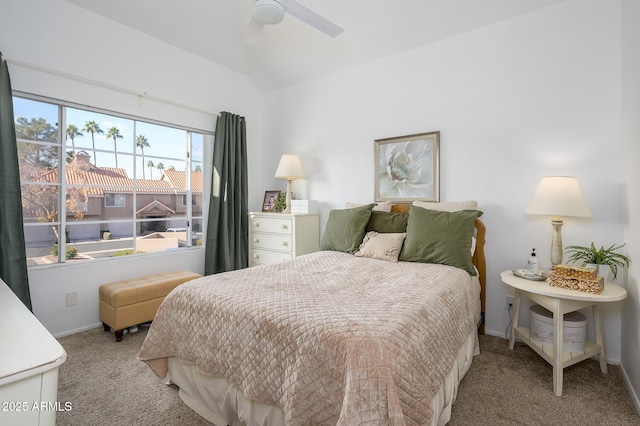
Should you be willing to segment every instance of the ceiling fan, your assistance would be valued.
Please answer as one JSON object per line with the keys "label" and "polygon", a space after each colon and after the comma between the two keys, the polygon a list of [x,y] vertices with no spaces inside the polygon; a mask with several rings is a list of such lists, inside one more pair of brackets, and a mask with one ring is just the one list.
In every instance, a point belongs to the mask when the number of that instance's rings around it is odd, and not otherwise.
{"label": "ceiling fan", "polygon": [[342,28],[294,0],[253,0],[253,12],[245,41],[251,44],[255,44],[258,40],[264,29],[264,25],[273,25],[281,22],[284,18],[285,12],[323,32],[332,37],[336,37],[344,31]]}

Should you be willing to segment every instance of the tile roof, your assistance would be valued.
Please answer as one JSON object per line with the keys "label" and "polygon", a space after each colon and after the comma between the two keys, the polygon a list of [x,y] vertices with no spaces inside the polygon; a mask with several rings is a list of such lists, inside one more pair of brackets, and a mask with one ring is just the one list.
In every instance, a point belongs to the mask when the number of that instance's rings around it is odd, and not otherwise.
{"label": "tile roof", "polygon": [[[162,175],[161,180],[167,179],[171,183],[172,187],[177,188],[186,188],[187,184],[186,180],[187,176],[186,171],[179,171],[171,169],[167,170],[164,170]],[[195,192],[201,193],[203,189],[203,172],[192,172],[191,176],[191,180],[192,192],[197,193]]]}
{"label": "tile roof", "polygon": [[[97,167],[85,160],[77,158],[66,167],[66,178],[68,186],[81,185],[91,186],[88,190],[88,195],[103,196],[105,192],[132,193],[135,185],[136,193],[186,193],[186,171],[165,170],[159,179],[139,179],[135,180],[128,177],[126,170],[121,168]],[[32,182],[58,182],[58,173],[56,169],[37,175],[33,172],[28,180]],[[203,174],[199,172],[192,172],[192,193],[203,193]]]}
{"label": "tile roof", "polygon": [[137,215],[146,210],[152,210],[153,208],[157,208],[160,210],[166,210],[173,214],[177,213],[172,208],[158,200],[154,198],[142,206],[136,211],[136,215]]}

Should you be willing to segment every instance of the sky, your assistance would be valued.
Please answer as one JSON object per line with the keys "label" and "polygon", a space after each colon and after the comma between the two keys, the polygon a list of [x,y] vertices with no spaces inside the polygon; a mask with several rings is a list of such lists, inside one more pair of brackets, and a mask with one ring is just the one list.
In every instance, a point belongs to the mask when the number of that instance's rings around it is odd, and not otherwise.
{"label": "sky", "polygon": [[[155,167],[147,168],[147,162],[152,161],[156,167],[161,162],[167,170],[171,165],[177,170],[186,170],[187,131],[150,123],[67,107],[67,125],[74,124],[84,136],[77,136],[74,141],[76,151],[83,149],[91,156],[91,162],[94,163],[94,156],[91,133],[82,130],[87,121],[95,121],[105,134],[94,134],[96,154],[95,155],[96,167],[116,167],[116,157],[114,153],[114,143],[112,138],[108,139],[105,136],[109,128],[116,126],[123,138],[117,140],[117,166],[126,170],[129,177],[158,179],[162,172]],[[43,118],[50,124],[55,126],[58,121],[58,109],[56,105],[38,101],[14,97],[14,119],[21,117],[30,118]],[[202,134],[192,133],[192,170],[199,164],[202,168],[204,138]],[[135,139],[137,135],[144,135],[150,147],[144,147],[144,168],[141,149],[135,147]],[[67,139],[67,152],[72,149],[71,140]],[[136,155],[136,164],[134,176],[134,150]]]}

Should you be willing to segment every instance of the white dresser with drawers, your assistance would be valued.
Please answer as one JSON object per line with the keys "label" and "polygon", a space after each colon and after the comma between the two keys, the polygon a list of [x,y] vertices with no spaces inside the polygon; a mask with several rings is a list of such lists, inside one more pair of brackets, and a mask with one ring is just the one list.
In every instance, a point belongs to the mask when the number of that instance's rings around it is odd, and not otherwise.
{"label": "white dresser with drawers", "polygon": [[301,255],[315,252],[319,250],[319,214],[293,214],[250,212],[249,217],[249,267],[278,262],[296,257]]}
{"label": "white dresser with drawers", "polygon": [[71,401],[57,401],[58,383],[58,369],[65,362],[67,355],[64,349],[3,281],[0,280],[0,425],[23,426],[32,426],[55,425],[57,411],[68,411],[74,408]]}

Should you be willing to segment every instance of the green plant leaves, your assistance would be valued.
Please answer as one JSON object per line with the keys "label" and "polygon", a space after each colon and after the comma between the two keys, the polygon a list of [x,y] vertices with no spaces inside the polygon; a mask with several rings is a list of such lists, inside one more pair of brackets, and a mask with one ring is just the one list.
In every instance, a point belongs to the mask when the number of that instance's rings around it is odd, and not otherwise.
{"label": "green plant leaves", "polygon": [[570,254],[568,261],[572,263],[582,262],[582,266],[589,264],[606,265],[610,267],[614,280],[617,276],[618,267],[626,267],[631,262],[631,258],[616,252],[627,244],[616,245],[614,244],[606,249],[602,246],[598,250],[592,241],[590,247],[580,246],[570,246],[566,247],[566,254]]}

